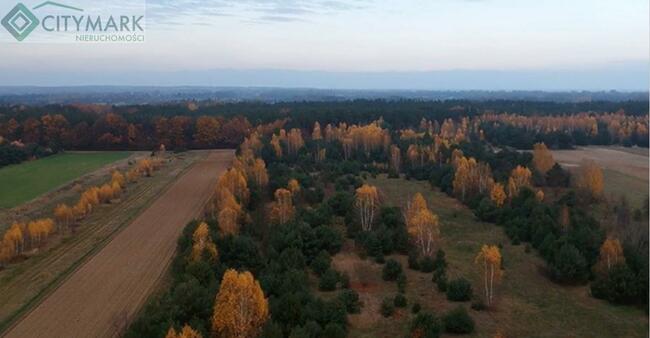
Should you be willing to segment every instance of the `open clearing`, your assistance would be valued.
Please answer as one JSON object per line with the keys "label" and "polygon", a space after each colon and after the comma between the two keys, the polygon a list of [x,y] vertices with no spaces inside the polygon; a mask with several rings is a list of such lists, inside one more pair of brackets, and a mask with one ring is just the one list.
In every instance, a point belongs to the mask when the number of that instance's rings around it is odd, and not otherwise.
{"label": "open clearing", "polygon": [[618,171],[629,176],[636,177],[647,182],[648,180],[648,154],[643,155],[639,152],[625,151],[618,147],[605,147],[591,146],[589,147],[579,147],[575,150],[553,150],[552,152],[556,161],[563,165],[573,166],[578,165],[585,159],[592,160],[605,169]]}
{"label": "open clearing", "polygon": [[642,205],[644,199],[648,194],[648,186],[649,164],[648,149],[644,148],[625,148],[616,146],[608,147],[590,146],[588,147],[580,147],[575,150],[553,150],[552,152],[554,157],[557,162],[569,169],[577,168],[583,160],[587,159],[595,161],[598,165],[602,167],[605,179],[605,191],[606,195],[613,195],[617,197],[625,195],[635,209]]}
{"label": "open clearing", "polygon": [[233,157],[233,151],[202,152],[203,158],[178,179],[156,200],[129,225],[121,231],[104,247],[76,270],[37,306],[6,332],[6,337],[35,337],[47,332],[47,337],[113,337],[138,310],[167,268],[176,247],[176,240],[187,222],[199,215],[212,192],[218,175],[227,168]]}
{"label": "open clearing", "polygon": [[469,309],[470,302],[456,303],[447,301],[444,294],[439,292],[431,280],[432,274],[419,272],[407,269],[407,256],[395,255],[387,258],[393,258],[401,262],[407,276],[406,294],[409,304],[406,309],[398,309],[391,318],[383,318],[378,312],[383,297],[393,297],[397,292],[396,282],[384,282],[381,278],[381,265],[377,264],[370,258],[363,260],[353,252],[353,243],[348,242],[341,253],[335,256],[333,263],[337,270],[347,272],[351,278],[351,286],[359,293],[364,305],[360,314],[350,315],[350,337],[401,337],[406,334],[411,318],[410,307],[416,300],[425,309],[438,315],[460,304],[466,307],[476,322],[476,331],[473,336],[491,337],[499,330],[508,337],[594,337],[594,332],[603,337],[648,337],[648,318],[642,310],[630,307],[614,306],[591,297],[586,286],[566,287],[555,284],[542,275],[541,270],[544,264],[533,251],[525,254],[524,245],[512,246],[501,228],[496,225],[477,221],[471,211],[454,199],[440,192],[430,189],[427,182],[410,181],[382,177],[375,179],[369,179],[367,183],[375,185],[382,191],[387,205],[402,206],[415,192],[421,192],[427,200],[430,208],[440,217],[442,239],[440,245],[445,250],[449,266],[448,275],[450,280],[461,276],[471,280],[476,295],[481,293],[481,272],[474,262],[475,255],[483,243],[502,244],[505,270],[503,280],[496,290],[496,305],[494,310],[477,312]]}
{"label": "open clearing", "polygon": [[13,207],[30,200],[67,182],[110,163],[129,157],[130,152],[75,152],[54,155],[34,161],[30,161],[15,165],[11,165],[0,169],[0,209]]}

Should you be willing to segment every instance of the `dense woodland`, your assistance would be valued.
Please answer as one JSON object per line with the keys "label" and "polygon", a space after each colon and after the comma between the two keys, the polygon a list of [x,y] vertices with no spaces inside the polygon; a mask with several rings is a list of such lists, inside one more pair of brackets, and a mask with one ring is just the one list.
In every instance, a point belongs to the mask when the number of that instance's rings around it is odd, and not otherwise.
{"label": "dense woodland", "polygon": [[[527,251],[537,253],[546,263],[544,275],[558,284],[589,285],[592,296],[614,303],[648,307],[648,206],[634,210],[623,203],[614,206],[618,217],[610,224],[602,223],[591,211],[604,200],[602,170],[592,162],[585,162],[574,175],[558,166],[544,142],[532,143],[533,153],[518,152],[491,142],[484,127],[489,124],[537,131],[542,136],[558,130],[580,131],[596,137],[603,127],[622,141],[647,131],[647,121],[621,114],[575,115],[548,119],[536,116],[490,115],[441,120],[420,119],[412,128],[394,128],[389,121],[380,119],[366,124],[315,124],[309,128],[281,128],[296,121],[261,126],[243,139],[232,167],[218,180],[213,201],[205,214],[205,220],[188,224],[178,244],[170,288],[151,302],[130,328],[127,336],[207,337],[344,337],[347,333],[347,314],[360,311],[358,295],[350,286],[350,277],[335,270],[331,263],[346,237],[354,241],[362,256],[383,264],[382,279],[397,283],[398,293],[381,304],[381,316],[392,316],[395,308],[411,304],[415,316],[408,329],[410,337],[437,337],[443,332],[455,334],[472,333],[476,325],[464,307],[437,314],[421,311],[415,300],[404,299],[405,268],[431,274],[432,283],[452,301],[472,301],[472,311],[500,311],[492,305],[500,278],[508,278],[498,243],[486,243],[476,255],[477,268],[485,275],[485,285],[473,285],[463,278],[447,280],[445,254],[437,245],[440,238],[439,219],[427,206],[427,201],[418,193],[402,208],[383,207],[378,188],[364,183],[364,177],[381,174],[426,182],[458,199],[472,209],[478,218],[504,228],[513,245],[525,245]],[[383,256],[391,254],[408,255],[408,268]],[[316,290],[333,295],[322,299]]]}
{"label": "dense woodland", "polygon": [[307,102],[261,103],[254,102],[220,103],[212,101],[151,105],[117,106],[85,104],[34,106],[0,106],[0,166],[45,156],[63,150],[152,150],[163,144],[169,149],[224,148],[237,146],[257,125],[274,123],[274,127],[309,129],[316,122],[327,124],[365,124],[382,117],[385,124],[395,131],[416,126],[424,119],[440,124],[449,118],[459,121],[461,117],[469,119],[468,123],[481,125],[486,140],[500,146],[506,145],[521,149],[531,149],[534,143],[543,142],[553,149],[567,149],[577,145],[600,144],[604,145],[613,144],[648,146],[648,101],[563,103],[518,101],[476,101],[458,100],[436,101],[398,100],[354,100],[339,102]]}

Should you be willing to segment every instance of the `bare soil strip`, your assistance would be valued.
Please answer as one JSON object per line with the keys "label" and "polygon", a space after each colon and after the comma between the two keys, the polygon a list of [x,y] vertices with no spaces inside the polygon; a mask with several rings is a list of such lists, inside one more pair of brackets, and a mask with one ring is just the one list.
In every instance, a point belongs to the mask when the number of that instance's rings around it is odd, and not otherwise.
{"label": "bare soil strip", "polygon": [[228,150],[210,152],[172,185],[166,192],[100,251],[77,270],[55,291],[7,332],[4,337],[108,337],[115,336],[121,321],[125,321],[136,313],[163,274],[174,253],[177,239],[186,223],[199,215],[205,202],[210,196],[217,178],[230,164],[234,153]]}

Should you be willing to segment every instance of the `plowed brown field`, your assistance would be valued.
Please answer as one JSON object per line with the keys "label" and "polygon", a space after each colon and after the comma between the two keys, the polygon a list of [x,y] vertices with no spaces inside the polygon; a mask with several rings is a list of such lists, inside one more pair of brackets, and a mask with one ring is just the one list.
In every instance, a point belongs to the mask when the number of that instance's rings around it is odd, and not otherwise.
{"label": "plowed brown field", "polygon": [[230,164],[234,153],[229,151],[206,152],[206,157],[197,163],[181,177],[150,206],[101,250],[84,264],[37,306],[6,332],[5,337],[108,337],[115,336],[121,321],[132,317],[144,302],[164,272],[172,258],[176,245],[176,241],[186,223],[198,216],[211,194],[217,178]]}

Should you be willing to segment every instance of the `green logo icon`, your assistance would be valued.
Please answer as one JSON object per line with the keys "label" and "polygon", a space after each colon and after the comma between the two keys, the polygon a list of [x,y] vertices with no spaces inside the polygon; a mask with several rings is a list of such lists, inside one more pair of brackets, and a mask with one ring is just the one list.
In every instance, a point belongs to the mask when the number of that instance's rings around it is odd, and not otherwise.
{"label": "green logo icon", "polygon": [[0,22],[10,34],[12,34],[17,41],[23,41],[39,24],[39,20],[26,6],[19,2]]}

